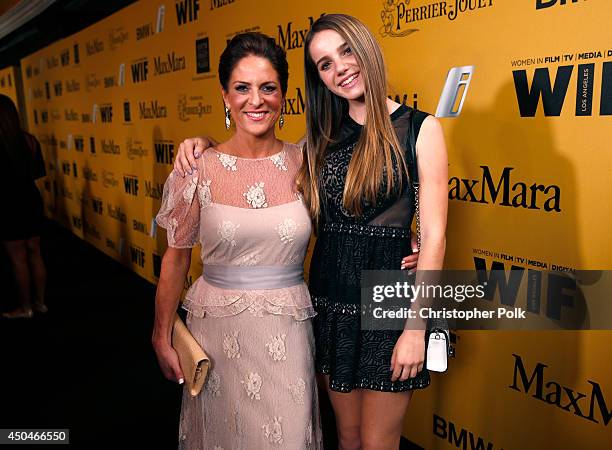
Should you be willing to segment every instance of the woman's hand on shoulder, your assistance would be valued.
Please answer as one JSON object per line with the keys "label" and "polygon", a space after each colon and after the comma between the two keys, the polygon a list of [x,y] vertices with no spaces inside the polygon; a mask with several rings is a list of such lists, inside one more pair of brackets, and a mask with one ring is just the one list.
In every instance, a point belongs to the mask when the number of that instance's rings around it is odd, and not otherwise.
{"label": "woman's hand on shoulder", "polygon": [[180,145],[174,163],[174,168],[183,178],[186,173],[191,175],[195,171],[197,170],[197,160],[203,153],[206,149],[216,144],[214,140],[205,136],[201,136],[185,139]]}

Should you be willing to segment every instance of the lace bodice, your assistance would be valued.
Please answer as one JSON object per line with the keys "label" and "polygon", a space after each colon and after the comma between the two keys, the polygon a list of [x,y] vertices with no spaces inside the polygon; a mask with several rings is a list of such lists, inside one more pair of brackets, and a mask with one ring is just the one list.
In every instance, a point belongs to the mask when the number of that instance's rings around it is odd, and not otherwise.
{"label": "lace bodice", "polygon": [[[282,151],[270,157],[257,159],[240,158],[208,149],[198,161],[198,171],[184,178],[174,171],[169,176],[165,184],[161,208],[156,218],[159,225],[166,228],[169,247],[186,248],[201,243],[201,258],[204,265],[229,266],[289,266],[303,263],[306,249],[311,232],[311,221],[295,185],[295,176],[301,164],[301,152],[298,146],[284,142]],[[237,313],[247,308],[258,314],[262,309],[279,314],[312,315],[307,289],[302,285],[281,289],[254,291],[230,291],[212,286],[199,277],[187,294],[185,305],[195,313],[224,316]]]}
{"label": "lace bodice", "polygon": [[[365,202],[362,215],[358,217],[352,216],[343,206],[343,196],[346,177],[354,148],[362,131],[362,126],[353,121],[346,113],[336,139],[336,143],[327,149],[321,173],[322,189],[321,203],[325,222],[344,223],[349,224],[378,225],[405,228],[409,228],[412,221],[414,198],[412,188],[405,174],[402,174],[403,187],[401,196],[398,191],[387,197],[385,184],[381,187],[375,206]],[[406,142],[410,117],[413,110],[403,105],[391,114],[392,122],[400,143]],[[396,179],[400,178],[397,164],[393,166]]]}

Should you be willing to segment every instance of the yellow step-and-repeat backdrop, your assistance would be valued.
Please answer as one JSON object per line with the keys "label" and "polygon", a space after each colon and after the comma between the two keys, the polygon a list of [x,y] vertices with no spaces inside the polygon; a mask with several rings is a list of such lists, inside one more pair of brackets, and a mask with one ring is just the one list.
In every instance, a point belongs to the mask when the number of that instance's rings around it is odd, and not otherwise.
{"label": "yellow step-and-repeat backdrop", "polygon": [[[351,2],[331,0],[298,4],[277,0],[184,0],[137,2],[90,27],[21,60],[29,128],[42,142],[48,171],[43,190],[47,214],[107,254],[129,266],[146,279],[156,282],[166,238],[152,223],[177,147],[184,137],[205,134],[222,141],[230,135],[223,127],[223,107],[217,75],[218,59],[228,39],[240,31],[257,30],[273,36],[287,50],[291,78],[285,107],[286,123],[280,137],[297,141],[304,132],[303,40],[312,22],[323,13],[341,12],[358,16],[376,35],[385,52],[389,73],[389,96],[440,116],[449,149],[449,207],[447,267],[525,269],[519,282],[538,298],[539,310],[531,313],[551,316],[550,271],[559,276],[581,269],[605,269],[611,267],[609,221],[612,215],[607,199],[612,153],[605,141],[612,128],[612,46],[606,21],[612,14],[610,2],[588,0],[390,0]],[[612,412],[611,354],[606,343],[608,332],[460,332],[456,333],[457,353],[447,374],[434,376],[432,387],[416,394],[406,419],[405,436],[427,449],[609,449]],[[187,285],[202,271],[196,251]],[[457,93],[462,102],[438,102],[441,97],[454,100]]]}

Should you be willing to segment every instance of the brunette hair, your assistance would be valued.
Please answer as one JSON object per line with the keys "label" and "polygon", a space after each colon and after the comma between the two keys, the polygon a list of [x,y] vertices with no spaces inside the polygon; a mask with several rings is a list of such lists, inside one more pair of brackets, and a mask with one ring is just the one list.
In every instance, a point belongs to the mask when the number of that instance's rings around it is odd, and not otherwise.
{"label": "brunette hair", "polygon": [[26,140],[25,133],[22,129],[19,119],[18,112],[12,100],[6,95],[0,94],[0,155],[4,155],[12,164],[12,169],[22,173],[31,173],[33,164],[33,160],[30,148]]}
{"label": "brunette hair", "polygon": [[261,33],[255,32],[239,33],[231,39],[220,57],[218,71],[220,83],[225,91],[227,91],[230,77],[235,67],[242,58],[252,55],[262,57],[268,59],[277,73],[280,83],[283,97],[287,91],[289,71],[285,51],[276,43],[274,39]]}

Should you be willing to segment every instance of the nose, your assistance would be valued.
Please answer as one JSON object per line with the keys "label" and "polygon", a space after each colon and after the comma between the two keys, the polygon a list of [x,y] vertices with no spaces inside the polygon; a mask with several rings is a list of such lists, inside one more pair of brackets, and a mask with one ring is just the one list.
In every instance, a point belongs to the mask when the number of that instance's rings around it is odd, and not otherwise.
{"label": "nose", "polygon": [[253,106],[259,106],[263,103],[262,97],[257,89],[253,89],[252,91],[249,99],[249,103]]}
{"label": "nose", "polygon": [[336,71],[338,75],[342,75],[343,74],[347,71],[349,66],[345,61],[341,60],[339,60],[336,64]]}

